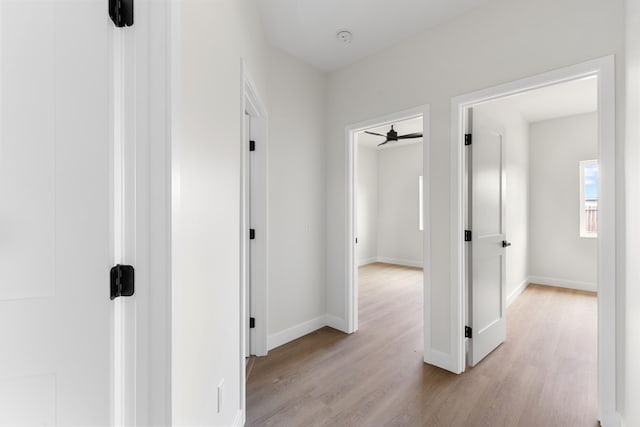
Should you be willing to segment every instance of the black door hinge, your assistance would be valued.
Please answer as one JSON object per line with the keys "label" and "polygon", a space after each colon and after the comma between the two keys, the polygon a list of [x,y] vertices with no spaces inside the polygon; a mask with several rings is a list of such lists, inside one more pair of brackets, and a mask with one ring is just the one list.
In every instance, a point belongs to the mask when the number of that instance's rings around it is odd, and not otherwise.
{"label": "black door hinge", "polygon": [[472,328],[468,326],[465,326],[465,338],[472,338]]}
{"label": "black door hinge", "polygon": [[464,139],[464,145],[467,146],[471,145],[472,143],[472,134],[465,134]]}
{"label": "black door hinge", "polygon": [[250,229],[250,232],[249,237],[251,240],[255,239],[255,229]]}
{"label": "black door hinge", "polygon": [[250,140],[249,143],[249,151],[251,151],[251,152],[255,151],[256,147],[255,146],[255,142],[254,140]]}
{"label": "black door hinge", "polygon": [[109,15],[115,26],[118,27],[132,26],[134,22],[134,0],[109,0],[108,6],[109,10]]}
{"label": "black door hinge", "polygon": [[249,328],[255,328],[255,319],[254,317],[250,317],[249,322]]}
{"label": "black door hinge", "polygon": [[119,265],[119,264],[111,268],[110,275],[110,299],[112,300],[121,296],[132,296],[134,293],[134,267],[129,265]]}
{"label": "black door hinge", "polygon": [[464,235],[464,241],[467,242],[471,242],[472,240],[472,234],[471,230],[465,230]]}

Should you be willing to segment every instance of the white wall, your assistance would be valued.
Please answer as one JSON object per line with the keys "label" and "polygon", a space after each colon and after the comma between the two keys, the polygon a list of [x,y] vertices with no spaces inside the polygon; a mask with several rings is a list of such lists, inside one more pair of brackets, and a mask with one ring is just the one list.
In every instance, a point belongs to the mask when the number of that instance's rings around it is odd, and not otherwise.
{"label": "white wall", "polygon": [[[329,122],[327,172],[327,310],[334,316],[345,318],[345,282],[347,257],[345,253],[346,171],[344,129],[348,125],[427,103],[430,107],[431,173],[430,220],[432,259],[430,282],[431,298],[426,311],[431,315],[430,324],[439,326],[431,329],[431,349],[442,355],[442,359],[455,363],[455,355],[451,354],[450,247],[450,157],[451,97],[606,55],[616,54],[618,83],[622,82],[624,58],[624,0],[542,0],[534,2],[523,0],[492,0],[466,15],[451,20],[428,31],[331,74],[329,80]],[[624,84],[617,84],[618,111],[623,111],[622,99]],[[622,162],[622,145],[618,144],[617,161]],[[618,239],[625,237],[618,228]],[[619,120],[618,133],[623,130]]]}
{"label": "white wall", "polygon": [[626,123],[626,223],[628,234],[631,238],[627,239],[626,251],[626,293],[621,297],[625,303],[626,320],[625,347],[625,361],[622,376],[626,380],[622,391],[624,404],[622,408],[625,425],[629,427],[640,425],[640,363],[640,335],[637,330],[640,323],[640,258],[640,242],[637,237],[640,236],[640,184],[640,105],[640,0],[627,0],[627,59],[626,70],[627,74]]}
{"label": "white wall", "polygon": [[378,257],[378,153],[376,149],[366,147],[362,144],[358,144],[358,148],[357,169],[358,173],[357,192],[357,210],[358,260],[359,266],[377,261]]}
{"label": "white wall", "polygon": [[[185,0],[180,3],[180,29],[175,35],[179,48],[175,95],[177,99],[174,160],[176,172],[174,179],[174,365],[174,423],[186,425],[202,424],[229,425],[239,420],[241,361],[239,335],[239,234],[241,110],[241,57],[266,102],[268,113],[268,225],[269,229],[268,266],[268,344],[273,347],[325,324],[325,185],[326,75],[275,48],[266,47],[257,9],[251,0],[207,2]],[[217,386],[224,379],[222,412],[216,414]]]}
{"label": "white wall", "polygon": [[419,230],[419,177],[422,173],[423,143],[418,143],[378,150],[378,242],[377,251],[378,259],[383,262],[414,266],[423,266],[423,251],[422,240],[423,232]]}
{"label": "white wall", "polygon": [[507,302],[510,303],[527,284],[529,273],[530,239],[529,230],[530,217],[529,212],[529,187],[531,178],[529,167],[529,125],[519,112],[512,107],[507,99],[490,102],[473,108],[473,118],[474,124],[485,123],[490,126],[495,123],[497,130],[502,132],[505,143],[506,191],[506,216],[505,220],[506,234],[506,239],[513,244],[506,251],[506,282]]}
{"label": "white wall", "polygon": [[357,216],[358,238],[358,261],[360,265],[376,262],[382,262],[419,267],[423,265],[422,231],[419,230],[419,203],[418,178],[422,173],[422,142],[377,150],[368,147],[362,144],[358,144],[358,195]]}
{"label": "white wall", "polygon": [[595,291],[597,290],[597,239],[580,237],[580,194],[579,161],[597,159],[597,112],[538,122],[530,124],[531,212],[531,223],[530,227],[531,239],[530,274],[533,282],[570,286]]}
{"label": "white wall", "polygon": [[[240,56],[244,58],[263,97],[267,89],[262,28],[251,0],[221,0],[214,2],[181,0],[181,27],[174,27],[174,43],[181,49],[173,52],[178,74],[174,74],[174,110],[173,313],[173,423],[227,425],[234,421],[239,405],[239,236],[240,162]],[[433,323],[432,348],[449,353],[449,173],[450,98],[459,94],[609,54],[617,54],[618,111],[623,113],[624,0],[542,0],[535,2],[520,0],[492,0],[474,11],[329,75],[328,87],[326,181],[326,312],[344,319],[345,237],[345,152],[344,126],[429,102],[431,109],[431,154],[432,188],[430,204],[433,257],[430,310]],[[628,51],[633,60],[628,66],[630,88],[637,89],[629,99],[629,137],[638,137],[638,95],[638,1],[629,0]],[[640,397],[640,382],[634,361],[640,357],[640,344],[632,328],[628,328],[626,346],[628,378],[625,389],[627,425],[640,424],[640,413],[634,404]],[[637,324],[640,298],[636,287],[628,287],[626,298],[628,324]],[[629,144],[626,161],[630,182],[637,182],[640,157],[636,144]],[[640,227],[634,218],[640,204],[637,186],[627,189],[630,232]],[[215,384],[225,378],[223,406],[220,414],[215,414]],[[640,275],[637,265],[629,262],[627,273],[630,280]],[[640,251],[636,241],[629,239],[629,259]],[[623,135],[623,119],[618,119],[618,134]],[[618,144],[618,162],[622,162],[622,144]],[[623,201],[620,184],[618,200]],[[276,108],[267,98],[268,108]],[[625,235],[618,233],[619,243]]]}
{"label": "white wall", "polygon": [[[173,176],[173,308],[172,379],[173,423],[177,425],[232,425],[239,415],[241,362],[240,347],[239,225],[240,187],[240,147],[242,123],[241,104],[241,56],[244,60],[263,96],[266,88],[263,35],[257,10],[250,0],[223,0],[212,2],[182,0],[174,9],[174,49]],[[222,406],[217,413],[217,385],[224,379]]]}
{"label": "white wall", "polygon": [[[325,314],[325,156],[326,75],[275,48],[268,49],[267,73],[268,77],[269,151],[268,157],[269,179],[269,266],[268,329],[270,346],[279,344],[311,331],[303,328],[298,332],[289,330]],[[311,329],[322,326],[322,322],[312,323]]]}

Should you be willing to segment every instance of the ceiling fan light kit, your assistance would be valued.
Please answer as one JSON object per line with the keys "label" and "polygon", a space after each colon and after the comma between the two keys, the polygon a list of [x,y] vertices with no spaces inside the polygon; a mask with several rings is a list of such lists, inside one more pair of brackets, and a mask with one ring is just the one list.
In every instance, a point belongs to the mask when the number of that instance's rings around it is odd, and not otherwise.
{"label": "ceiling fan light kit", "polygon": [[395,142],[402,139],[422,138],[423,136],[422,132],[416,133],[412,133],[404,135],[399,135],[394,129],[394,125],[391,125],[391,129],[387,133],[386,135],[368,131],[365,131],[365,133],[386,138],[386,140],[378,145],[379,146],[386,144],[389,142]]}

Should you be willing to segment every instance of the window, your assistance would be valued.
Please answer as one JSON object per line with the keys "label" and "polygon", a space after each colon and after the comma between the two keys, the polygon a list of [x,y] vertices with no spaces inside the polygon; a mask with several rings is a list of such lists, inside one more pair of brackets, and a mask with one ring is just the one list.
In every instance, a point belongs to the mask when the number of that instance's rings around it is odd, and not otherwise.
{"label": "window", "polygon": [[598,160],[586,160],[580,162],[580,237],[586,237],[593,238],[597,237],[598,209]]}
{"label": "window", "polygon": [[424,214],[423,207],[423,176],[419,176],[419,231],[423,231],[424,226],[423,221],[423,212]]}

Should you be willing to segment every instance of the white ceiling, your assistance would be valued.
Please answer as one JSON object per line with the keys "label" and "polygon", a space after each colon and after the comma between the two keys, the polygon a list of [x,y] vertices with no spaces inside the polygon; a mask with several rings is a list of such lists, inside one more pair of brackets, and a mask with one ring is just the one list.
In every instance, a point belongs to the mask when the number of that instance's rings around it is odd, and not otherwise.
{"label": "white ceiling", "polygon": [[[423,142],[423,138],[407,139],[388,143],[381,146],[377,145],[385,141],[385,138],[368,134],[363,132],[358,133],[356,136],[359,146],[374,149],[388,149],[411,144]],[[394,130],[398,132],[399,135],[403,135],[411,133],[423,132],[423,118],[420,117],[396,122],[373,128],[367,129],[369,131],[379,133],[385,135],[389,131],[392,124],[394,125]]]}
{"label": "white ceiling", "polygon": [[[327,71],[335,70],[366,56],[390,46],[410,36],[414,35],[473,8],[488,0],[256,0],[259,6],[268,40],[273,45],[297,57],[319,69]],[[336,34],[342,30],[352,31],[353,37],[351,44],[344,44],[337,39]]]}
{"label": "white ceiling", "polygon": [[504,108],[514,111],[519,111],[525,120],[531,123],[546,120],[597,111],[597,79],[593,77],[554,85],[486,103],[485,105],[492,104],[491,107]]}

